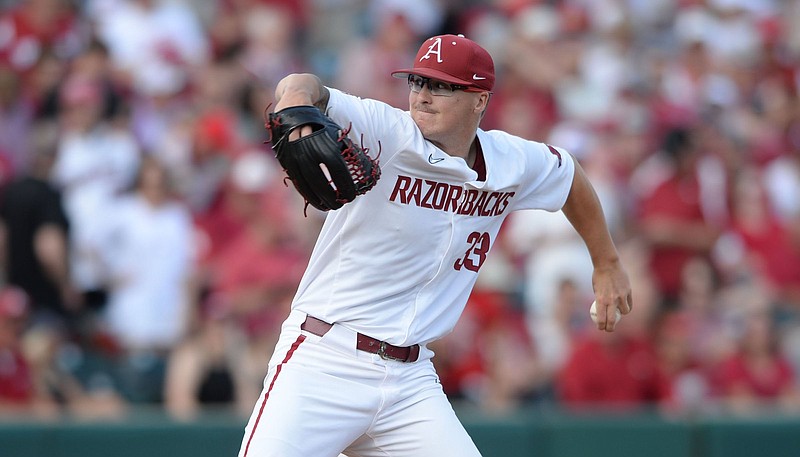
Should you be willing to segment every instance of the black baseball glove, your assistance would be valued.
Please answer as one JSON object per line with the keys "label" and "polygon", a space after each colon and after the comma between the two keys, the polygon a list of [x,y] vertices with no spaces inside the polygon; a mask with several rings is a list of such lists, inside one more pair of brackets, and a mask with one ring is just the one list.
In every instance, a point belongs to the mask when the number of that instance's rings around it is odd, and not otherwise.
{"label": "black baseball glove", "polygon": [[[349,128],[344,130],[315,106],[294,106],[270,113],[266,127],[270,133],[270,141],[276,157],[297,190],[309,204],[320,210],[325,211],[337,209],[373,188],[380,177],[379,159],[368,156],[368,149],[355,144],[348,136]],[[292,131],[306,125],[311,126],[313,133],[293,141],[289,141],[289,135]]]}

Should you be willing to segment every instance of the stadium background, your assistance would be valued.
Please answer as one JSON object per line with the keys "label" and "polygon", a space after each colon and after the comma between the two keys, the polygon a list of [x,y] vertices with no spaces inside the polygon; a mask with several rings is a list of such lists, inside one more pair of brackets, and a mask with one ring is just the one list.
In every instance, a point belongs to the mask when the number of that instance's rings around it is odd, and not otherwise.
{"label": "stadium background", "polygon": [[583,164],[597,188],[634,285],[636,309],[611,336],[592,332],[586,309],[591,301],[589,259],[560,214],[520,212],[509,219],[457,329],[434,348],[444,387],[485,455],[599,456],[684,455],[696,457],[799,454],[796,436],[800,423],[800,97],[800,2],[787,0],[373,0],[0,0],[0,213],[4,259],[0,297],[0,456],[233,455],[258,391],[269,352],[322,218],[304,209],[266,149],[263,116],[278,78],[291,71],[310,71],[341,90],[406,107],[408,87],[387,74],[411,61],[423,37],[440,33],[462,33],[484,45],[495,58],[499,80],[482,125],[565,147]]}

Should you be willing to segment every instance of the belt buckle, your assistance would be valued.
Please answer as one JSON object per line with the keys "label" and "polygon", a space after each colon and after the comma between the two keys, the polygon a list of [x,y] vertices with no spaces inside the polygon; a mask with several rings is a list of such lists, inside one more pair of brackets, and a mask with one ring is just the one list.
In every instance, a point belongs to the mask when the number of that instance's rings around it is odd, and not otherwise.
{"label": "belt buckle", "polygon": [[381,341],[379,347],[377,354],[383,359],[386,360],[404,361],[406,360],[391,355],[386,353],[387,344],[385,341]]}

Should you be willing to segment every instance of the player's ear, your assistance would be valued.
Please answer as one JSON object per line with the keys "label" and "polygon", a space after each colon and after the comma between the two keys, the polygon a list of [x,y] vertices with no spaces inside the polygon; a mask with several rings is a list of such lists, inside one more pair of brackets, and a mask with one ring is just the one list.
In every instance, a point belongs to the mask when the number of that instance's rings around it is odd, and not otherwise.
{"label": "player's ear", "polygon": [[490,92],[480,92],[478,97],[475,98],[475,102],[474,109],[475,112],[484,112],[487,108],[490,96]]}

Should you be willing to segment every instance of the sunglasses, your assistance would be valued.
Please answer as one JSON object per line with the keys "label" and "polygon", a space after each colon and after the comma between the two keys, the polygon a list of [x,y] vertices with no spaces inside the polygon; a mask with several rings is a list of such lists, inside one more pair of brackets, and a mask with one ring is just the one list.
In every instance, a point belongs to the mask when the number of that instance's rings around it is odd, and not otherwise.
{"label": "sunglasses", "polygon": [[455,91],[459,90],[464,91],[480,91],[480,89],[473,88],[468,86],[458,85],[435,80],[429,78],[416,75],[408,75],[408,84],[411,91],[419,93],[426,85],[433,96],[442,96],[449,97],[453,95]]}

